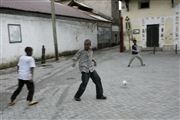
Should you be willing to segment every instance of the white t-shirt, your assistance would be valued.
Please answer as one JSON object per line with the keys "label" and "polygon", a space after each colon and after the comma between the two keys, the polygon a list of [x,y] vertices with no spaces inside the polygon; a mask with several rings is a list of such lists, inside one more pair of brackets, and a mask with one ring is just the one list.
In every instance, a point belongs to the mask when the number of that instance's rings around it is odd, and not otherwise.
{"label": "white t-shirt", "polygon": [[20,57],[19,60],[18,64],[19,68],[18,75],[18,79],[25,80],[32,80],[32,76],[30,68],[31,70],[32,67],[36,67],[34,58],[30,56],[26,56],[24,55]]}

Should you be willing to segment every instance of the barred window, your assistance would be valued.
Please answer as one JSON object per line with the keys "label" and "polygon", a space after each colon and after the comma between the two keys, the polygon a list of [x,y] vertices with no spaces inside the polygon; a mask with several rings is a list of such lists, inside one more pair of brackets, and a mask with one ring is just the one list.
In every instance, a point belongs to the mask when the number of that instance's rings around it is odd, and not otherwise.
{"label": "barred window", "polygon": [[139,9],[148,8],[150,7],[150,0],[139,0]]}

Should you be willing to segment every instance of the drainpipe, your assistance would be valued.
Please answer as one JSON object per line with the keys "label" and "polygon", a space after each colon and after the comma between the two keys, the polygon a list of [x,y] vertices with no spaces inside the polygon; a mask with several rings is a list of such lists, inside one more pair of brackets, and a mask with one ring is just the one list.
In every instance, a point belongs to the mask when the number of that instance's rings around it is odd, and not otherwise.
{"label": "drainpipe", "polygon": [[174,6],[174,0],[171,0],[172,4],[172,9]]}
{"label": "drainpipe", "polygon": [[123,17],[121,16],[122,4],[122,0],[119,0],[119,37],[120,43],[119,41],[120,45],[120,52],[124,52],[124,46],[123,33]]}
{"label": "drainpipe", "polygon": [[123,18],[120,14],[120,27],[119,25],[120,29],[120,52],[124,52],[124,42],[123,29]]}

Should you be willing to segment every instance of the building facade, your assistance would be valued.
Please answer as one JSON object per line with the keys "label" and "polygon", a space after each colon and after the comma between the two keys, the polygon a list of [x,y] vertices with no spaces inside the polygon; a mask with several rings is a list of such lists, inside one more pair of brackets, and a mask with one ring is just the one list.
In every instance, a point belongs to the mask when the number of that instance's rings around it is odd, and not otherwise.
{"label": "building facade", "polygon": [[[133,37],[137,39],[139,44],[142,48],[146,49],[154,47],[159,48],[163,50],[173,50],[177,48],[180,49],[180,0],[124,0],[122,4],[122,10],[123,22],[125,45],[125,46],[128,50],[130,45],[129,38]],[[127,22],[128,23],[126,18],[129,18],[130,27],[130,31],[131,35],[127,34],[129,33]]]}
{"label": "building facade", "polygon": [[[38,2],[20,2],[22,3],[17,2],[13,3],[14,2],[8,3],[8,1],[0,4],[0,61],[0,65],[15,61],[22,55],[25,54],[23,49],[27,46],[31,46],[34,49],[33,54],[36,58],[41,58],[42,52],[42,46],[44,45],[46,49],[46,56],[54,56],[54,44],[52,26],[51,16],[50,3],[39,3],[40,6],[38,6]],[[83,47],[85,39],[90,39],[92,42],[92,47],[97,48],[98,24],[101,23],[107,24],[110,23],[99,19],[96,19],[73,8],[59,4],[56,4],[56,25],[58,49],[59,54],[65,52],[77,50]]]}
{"label": "building facade", "polygon": [[[120,30],[119,32],[120,25],[120,21],[119,17],[120,19],[119,9],[119,5],[118,1],[120,0],[56,0],[64,4],[69,5],[67,4],[73,1],[81,3],[88,6],[88,7],[93,9],[93,11],[92,12],[97,14],[111,21],[112,21],[112,25],[110,31],[111,33],[110,37],[111,37],[109,42],[111,46],[112,45],[115,45],[119,44],[120,39],[119,35],[120,37]],[[104,28],[108,33],[109,35],[108,29],[106,28]],[[106,39],[107,38],[107,34],[105,34]]]}
{"label": "building facade", "polygon": [[120,21],[119,16],[120,18],[119,11],[119,6],[118,1],[120,0],[75,0],[77,1],[85,4],[94,9],[93,10],[93,11],[98,14],[108,19],[112,20],[112,30],[111,43],[112,45],[116,45],[120,43],[119,42],[120,36],[119,38],[120,33],[119,31]]}

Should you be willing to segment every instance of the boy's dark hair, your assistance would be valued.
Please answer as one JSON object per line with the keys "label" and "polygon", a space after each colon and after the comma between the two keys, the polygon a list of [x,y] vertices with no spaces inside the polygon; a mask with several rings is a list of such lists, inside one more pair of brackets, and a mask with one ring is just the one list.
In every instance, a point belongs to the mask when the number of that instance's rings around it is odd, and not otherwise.
{"label": "boy's dark hair", "polygon": [[87,39],[83,42],[86,43],[91,43],[91,40]]}
{"label": "boy's dark hair", "polygon": [[134,37],[132,41],[134,42],[138,42],[137,41]]}
{"label": "boy's dark hair", "polygon": [[32,47],[26,47],[25,50],[26,53],[32,52],[33,48],[32,50]]}

